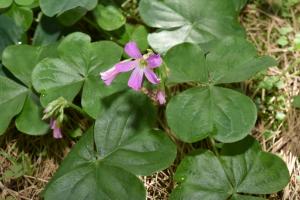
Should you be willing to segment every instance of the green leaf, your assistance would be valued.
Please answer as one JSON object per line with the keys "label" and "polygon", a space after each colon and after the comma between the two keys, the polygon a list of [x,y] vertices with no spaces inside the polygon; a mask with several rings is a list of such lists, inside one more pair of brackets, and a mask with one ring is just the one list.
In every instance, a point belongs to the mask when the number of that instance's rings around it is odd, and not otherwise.
{"label": "green leaf", "polygon": [[60,15],[65,12],[67,11],[75,8],[80,7],[84,8],[88,10],[92,10],[97,4],[97,0],[40,0],[40,6],[44,14],[50,17],[54,16],[55,15]]}
{"label": "green leaf", "polygon": [[82,94],[82,98],[81,102],[82,106],[87,113],[95,119],[103,112],[104,108],[104,104],[103,99],[113,94],[127,89],[128,87],[126,83],[127,82],[129,77],[125,74],[121,74],[109,87],[106,85],[104,83],[98,76],[91,75],[86,78],[83,87]]}
{"label": "green leaf", "polygon": [[159,131],[152,131],[151,129],[155,121],[156,115],[155,109],[148,98],[144,95],[135,92],[121,93],[114,101],[112,105],[104,112],[100,118],[96,120],[95,127],[95,142],[101,158],[103,158],[103,162],[107,163],[110,165],[120,167],[137,175],[149,175],[158,170],[162,170],[168,167],[174,160],[176,156],[176,147],[164,133]]}
{"label": "green leaf", "polygon": [[171,194],[171,199],[190,200],[190,199],[225,200],[229,199],[234,200],[262,200],[263,198],[249,196],[252,194],[265,194],[277,192],[283,188],[289,181],[289,175],[288,170],[284,162],[278,157],[272,154],[261,151],[259,144],[255,139],[249,136],[245,139],[236,143],[226,144],[223,148],[220,157],[215,156],[213,153],[207,150],[199,153],[195,152],[194,155],[187,156],[180,164],[175,174],[175,179],[179,184]]}
{"label": "green leaf", "polygon": [[[144,95],[134,92],[123,93],[116,95],[106,100],[108,101],[112,101],[111,105],[107,106],[105,111],[103,115],[96,121],[95,126],[95,142],[100,155],[108,154],[114,151],[122,142],[122,140],[126,141],[128,139],[125,137],[131,137],[145,130],[151,129],[155,122],[156,110],[149,99]],[[113,132],[110,135],[109,132]]]}
{"label": "green leaf", "polygon": [[106,4],[98,4],[98,6],[93,10],[93,14],[95,18],[98,25],[103,29],[107,31],[110,31],[118,29],[126,23],[126,19],[123,15],[121,11],[115,6],[111,4]]}
{"label": "green leaf", "polygon": [[42,115],[42,109],[39,103],[39,101],[38,97],[33,94],[30,95],[28,95],[25,102],[21,112],[19,116],[17,118],[15,123],[18,130],[27,134],[32,135],[41,135],[46,134],[50,126],[41,119]]}
{"label": "green leaf", "polygon": [[130,36],[130,41],[135,41],[138,45],[141,50],[141,51],[145,51],[148,47],[148,42],[147,40],[148,32],[145,26],[141,25],[137,25],[133,30]]}
{"label": "green leaf", "polygon": [[289,40],[288,39],[286,36],[279,36],[281,37],[277,39],[279,40],[276,41],[277,44],[283,47],[289,44]]}
{"label": "green leaf", "polygon": [[[27,134],[32,135],[41,135],[46,133],[49,127],[50,126],[41,120],[42,116],[42,109],[39,103],[38,97],[34,93],[32,90],[31,81],[30,77],[34,68],[39,61],[45,57],[56,57],[55,45],[53,45],[42,47],[35,47],[27,45],[17,45],[15,46],[10,46],[5,49],[3,53],[3,63],[10,72],[23,83],[27,86],[27,94],[24,99],[22,106],[21,105],[22,110],[18,110],[20,113],[16,120],[16,126],[18,130]],[[11,88],[4,86],[6,90],[11,90]],[[22,88],[24,87],[18,84],[17,85]]]}
{"label": "green leaf", "polygon": [[104,200],[115,199],[134,199],[139,200],[145,199],[145,190],[141,181],[134,175],[120,168],[108,165],[100,160],[97,160],[97,154],[94,149],[93,135],[93,131],[88,131],[83,137],[75,146],[67,157],[63,162],[55,175],[46,188],[43,195],[46,200],[70,200],[77,199],[75,200],[94,199]]}
{"label": "green leaf", "polygon": [[180,184],[172,191],[170,200],[174,200],[178,199],[183,200],[197,199],[216,200],[227,200],[233,191],[233,187],[230,185],[230,181],[227,179],[226,174],[221,163],[220,162],[217,157],[215,157],[213,153],[209,151],[204,151],[197,155],[191,156],[186,156],[181,162],[176,171],[174,179]]}
{"label": "green leaf", "polygon": [[236,194],[234,195],[229,199],[232,200],[267,200],[265,199],[260,197],[250,196]]}
{"label": "green leaf", "polygon": [[292,32],[293,32],[294,29],[290,26],[284,26],[286,27],[282,27],[278,29],[279,33],[282,35],[286,35]]}
{"label": "green leaf", "polygon": [[107,166],[104,164],[86,162],[85,164],[77,168],[72,170],[61,177],[51,184],[45,196],[45,200],[70,200],[77,199],[75,200],[94,199],[103,199],[107,200],[112,199],[132,199],[141,200],[145,198],[145,193],[142,182],[138,178],[122,169],[111,166]]}
{"label": "green leaf", "polygon": [[276,86],[279,90],[282,86],[282,84],[283,84],[280,76],[265,76],[261,82],[259,82],[258,88],[262,88],[267,90],[271,90],[272,88],[276,88]]}
{"label": "green leaf", "polygon": [[65,26],[71,26],[75,24],[78,21],[86,14],[88,10],[84,8],[80,7],[78,7],[73,9],[72,9],[65,12],[58,17],[59,22]]}
{"label": "green leaf", "polygon": [[235,5],[236,9],[238,12],[247,4],[248,0],[232,0]]}
{"label": "green leaf", "polygon": [[32,23],[33,19],[33,13],[31,9],[27,7],[21,7],[14,4],[10,7],[10,9],[5,13],[14,20],[16,25],[23,28],[24,31],[27,31],[30,27]]}
{"label": "green leaf", "polygon": [[8,126],[12,118],[20,112],[22,108],[27,95],[27,89],[24,87],[5,77],[1,76],[0,77],[0,108],[1,112],[0,123],[0,135],[4,133],[4,132]]}
{"label": "green leaf", "polygon": [[27,86],[31,86],[31,74],[35,66],[38,62],[38,56],[39,52],[38,47],[33,47],[29,45],[16,45],[14,46],[10,46],[5,49],[3,53],[2,58],[4,66],[20,80]]}
{"label": "green leaf", "polygon": [[297,108],[300,108],[300,96],[296,96],[293,98],[293,102],[292,105]]}
{"label": "green leaf", "polygon": [[120,43],[124,45],[130,41],[134,41],[137,43],[140,50],[143,51],[147,50],[148,46],[147,35],[148,37],[148,32],[145,26],[141,25],[136,25],[126,24],[125,27],[125,29],[119,40]]}
{"label": "green leaf", "polygon": [[46,57],[55,57],[56,55],[55,47],[54,45],[43,47],[35,47],[28,45],[17,45],[13,46],[10,46],[5,49],[2,56],[3,63],[8,70],[12,73],[27,86],[31,88],[31,75],[33,70],[39,61]]}
{"label": "green leaf", "polygon": [[34,3],[35,0],[14,0],[16,4],[20,5],[21,6],[28,6]]}
{"label": "green leaf", "polygon": [[[141,94],[133,92],[130,92],[112,96],[107,100],[106,114],[96,120],[94,131],[89,130],[75,146],[63,162],[44,192],[45,200],[98,199],[132,199],[141,200],[145,199],[145,190],[142,183],[134,174],[148,174],[166,168],[172,163],[176,156],[176,147],[164,133],[160,132],[155,132],[149,129],[155,119],[155,110],[149,99],[145,96]],[[94,139],[96,144],[95,150]]]}
{"label": "green leaf", "polygon": [[170,69],[170,73],[168,77],[168,83],[175,83],[196,82],[208,82],[208,72],[206,68],[205,62],[206,62],[204,53],[199,46],[189,43],[185,43],[177,46],[169,50],[166,55],[164,60],[167,65]]}
{"label": "green leaf", "polygon": [[33,85],[36,90],[41,94],[41,102],[43,106],[46,106],[47,104],[61,96],[70,101],[77,95],[81,88],[85,78],[81,76],[80,73],[66,62],[60,59],[56,58],[46,58],[39,63],[34,70],[32,74]]}
{"label": "green leaf", "polygon": [[82,76],[86,75],[89,68],[89,63],[87,62],[90,58],[90,45],[91,39],[89,35],[81,33],[77,32],[79,33],[74,33],[64,38],[64,39],[58,47],[59,56],[68,64],[69,64],[70,69],[74,67],[78,74]]}
{"label": "green leaf", "polygon": [[0,9],[6,8],[10,6],[13,2],[13,0],[3,0],[1,1],[0,2]]}
{"label": "green leaf", "polygon": [[300,50],[300,33],[297,33],[295,36],[293,43],[294,43],[294,48],[296,51]]}
{"label": "green leaf", "polygon": [[272,58],[268,56],[258,57],[255,47],[243,38],[232,37],[228,37],[218,41],[212,42],[210,47],[211,51],[206,57],[207,61],[207,65],[209,69],[209,76],[211,77],[211,81],[218,84],[222,83],[226,83],[241,82],[250,78],[258,72],[266,69],[269,67],[277,65],[276,61]]}
{"label": "green leaf", "polygon": [[[111,94],[125,89],[127,86],[121,78],[117,79],[122,81],[120,85],[117,81],[108,88],[104,83],[99,77],[99,73],[107,68],[112,66],[119,61],[122,54],[122,49],[114,43],[107,41],[102,41],[100,42],[96,42],[92,44],[92,48],[93,60],[91,63],[92,67],[89,68],[88,75],[84,85],[82,98],[81,103],[85,111],[89,114],[96,119],[101,112],[102,111],[101,106],[103,108],[102,99]],[[96,66],[99,65],[99,67]]]}
{"label": "green leaf", "polygon": [[100,103],[102,98],[104,98],[103,92],[101,91],[105,90],[105,86],[102,80],[95,76],[89,76],[85,81],[83,88],[82,97],[82,99],[81,103],[84,108],[85,111],[95,118],[97,118],[100,113],[102,112],[103,108],[102,104]]}
{"label": "green leaf", "polygon": [[3,66],[0,62],[0,76],[6,76],[4,71],[3,70]]}
{"label": "green leaf", "polygon": [[15,179],[17,179],[25,175],[32,175],[33,171],[33,165],[31,164],[31,160],[28,154],[24,153],[24,151],[19,152],[17,155],[14,155],[10,153],[7,153],[3,150],[0,151],[0,156],[10,161],[10,165],[9,165],[8,169],[4,170],[4,172],[0,178],[0,180],[9,181]]}
{"label": "green leaf", "polygon": [[39,0],[33,0],[33,3],[32,4],[27,7],[30,7],[32,9],[40,7],[40,5]]}
{"label": "green leaf", "polygon": [[181,44],[174,47],[168,51],[165,57],[165,61],[170,70],[170,74],[169,83],[197,82],[214,84],[227,83],[240,82],[248,79],[260,71],[272,66],[276,65],[276,61],[272,58],[267,56],[259,57],[257,56],[255,47],[242,38],[236,38],[228,37],[221,40],[214,41],[206,45],[207,54],[204,54],[198,45],[192,44]]}
{"label": "green leaf", "polygon": [[240,140],[248,135],[255,124],[256,118],[256,107],[250,98],[233,90],[220,87],[210,86],[211,87],[189,89],[174,97],[171,100],[167,106],[166,112],[168,124],[178,138],[186,142],[195,142],[203,139],[209,136],[213,137],[219,141],[227,143],[230,142],[234,142]]}
{"label": "green leaf", "polygon": [[163,170],[167,168],[172,164],[176,157],[176,147],[165,134],[164,132],[158,131],[152,131],[148,131],[142,132],[136,136],[131,138],[127,137],[115,148],[115,152],[105,155],[107,157],[105,161],[110,165],[120,167],[136,175],[143,175],[147,176],[151,175],[155,172]]}
{"label": "green leaf", "polygon": [[285,162],[278,157],[270,153],[262,151],[260,145],[253,137],[249,136],[241,141],[231,144],[225,144],[221,152],[221,159],[225,168],[227,174],[230,178],[231,182],[236,190],[237,193],[260,194],[266,194],[278,192],[279,190],[283,189],[284,186],[288,184],[290,176],[287,168]]}
{"label": "green leaf", "polygon": [[161,53],[165,52],[170,48],[178,44],[186,42],[190,42],[198,44],[201,43],[205,43],[217,38],[223,38],[224,36],[235,35],[244,36],[244,32],[237,19],[236,5],[232,1],[214,0],[207,1],[205,0],[187,0],[183,1],[179,0],[141,0],[139,6],[139,12],[144,22],[151,27],[158,28],[160,29],[158,31],[149,35],[148,40],[151,46],[157,51]]}
{"label": "green leaf", "polygon": [[1,56],[2,52],[6,46],[13,44],[17,44],[21,39],[23,32],[22,28],[16,25],[13,19],[9,18],[9,17],[4,15],[0,15],[0,36],[1,34],[0,41],[0,54]]}
{"label": "green leaf", "polygon": [[40,45],[42,46],[51,44],[52,43],[56,42],[62,33],[63,29],[62,25],[58,22],[57,18],[51,18],[44,15],[43,14],[35,30],[33,38],[32,44],[37,46]]}
{"label": "green leaf", "polygon": [[101,42],[96,42],[92,43],[91,47],[91,51],[92,57],[91,65],[89,68],[88,72],[90,75],[94,75],[98,77],[99,77],[99,73],[103,71],[103,70],[107,70],[110,66],[111,67],[119,61],[123,53],[123,49],[119,46],[113,42],[109,41],[99,41]]}
{"label": "green leaf", "polygon": [[[105,41],[90,43],[90,38],[88,35],[81,33],[73,33],[65,38],[58,47],[59,57],[55,59],[51,58],[46,58],[39,63],[33,72],[32,77],[34,87],[38,92],[42,94],[41,99],[42,105],[46,106],[50,102],[61,96],[72,102],[83,86],[82,104],[85,111],[93,117],[96,118],[101,111],[101,109],[94,109],[102,106],[100,99],[104,97],[105,92],[103,91],[101,96],[101,92],[98,88],[102,85],[95,79],[99,79],[99,73],[114,65],[114,64],[118,62],[122,54],[122,49],[114,43],[109,41]],[[113,89],[107,86],[107,90],[113,90]]]}

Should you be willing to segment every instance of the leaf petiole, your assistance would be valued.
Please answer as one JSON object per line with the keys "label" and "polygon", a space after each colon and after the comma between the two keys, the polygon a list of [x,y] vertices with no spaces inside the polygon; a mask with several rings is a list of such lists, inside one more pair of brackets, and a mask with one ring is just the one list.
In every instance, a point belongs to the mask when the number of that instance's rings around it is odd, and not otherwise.
{"label": "leaf petiole", "polygon": [[215,140],[211,137],[209,137],[209,141],[211,145],[213,151],[217,157],[219,157],[219,153],[217,148],[216,147]]}

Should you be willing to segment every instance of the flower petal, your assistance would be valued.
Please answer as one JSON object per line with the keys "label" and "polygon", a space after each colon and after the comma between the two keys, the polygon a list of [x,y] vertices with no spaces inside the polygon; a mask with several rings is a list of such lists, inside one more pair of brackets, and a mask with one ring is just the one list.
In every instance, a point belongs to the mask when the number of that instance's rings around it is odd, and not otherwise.
{"label": "flower petal", "polygon": [[59,139],[63,137],[61,131],[61,130],[57,123],[57,120],[53,120],[51,117],[50,124],[51,128],[53,131],[53,136],[55,139]]}
{"label": "flower petal", "polygon": [[53,136],[55,139],[59,139],[63,138],[61,131],[62,130],[58,127],[55,127],[53,131]]}
{"label": "flower petal", "polygon": [[101,78],[104,82],[106,85],[110,85],[111,83],[116,77],[119,73],[119,71],[115,68],[117,67],[113,67],[108,70],[104,72],[101,72],[100,74]]}
{"label": "flower petal", "polygon": [[137,61],[124,61],[117,63],[115,66],[116,70],[120,72],[126,72],[131,70],[135,68],[137,65],[138,64]]}
{"label": "flower petal", "polygon": [[160,81],[156,75],[153,71],[152,69],[146,68],[145,67],[144,72],[146,77],[149,81],[150,82],[153,84],[158,84]]}
{"label": "flower petal", "polygon": [[142,56],[142,55],[138,47],[136,42],[129,42],[125,45],[124,49],[127,55],[135,59],[141,58]]}
{"label": "flower petal", "polygon": [[157,92],[156,99],[159,103],[161,105],[165,104],[166,103],[165,92],[160,90],[160,91]]}
{"label": "flower petal", "polygon": [[151,54],[147,59],[148,66],[151,68],[155,68],[160,66],[162,64],[162,60],[160,55],[158,54]]}
{"label": "flower petal", "polygon": [[128,82],[128,86],[137,91],[141,89],[142,86],[143,76],[144,73],[143,70],[137,67],[132,73]]}

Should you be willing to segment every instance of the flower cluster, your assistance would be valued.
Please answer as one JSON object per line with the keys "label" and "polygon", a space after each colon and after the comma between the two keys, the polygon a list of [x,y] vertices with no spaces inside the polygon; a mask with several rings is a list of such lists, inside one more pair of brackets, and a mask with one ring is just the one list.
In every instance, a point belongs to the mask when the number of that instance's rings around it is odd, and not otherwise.
{"label": "flower cluster", "polygon": [[64,109],[68,107],[69,107],[68,101],[62,97],[59,98],[49,103],[45,109],[44,112],[43,120],[51,118],[50,119],[50,128],[52,129],[53,137],[53,138],[58,139],[64,138],[63,137],[61,129],[61,128],[64,118]]}

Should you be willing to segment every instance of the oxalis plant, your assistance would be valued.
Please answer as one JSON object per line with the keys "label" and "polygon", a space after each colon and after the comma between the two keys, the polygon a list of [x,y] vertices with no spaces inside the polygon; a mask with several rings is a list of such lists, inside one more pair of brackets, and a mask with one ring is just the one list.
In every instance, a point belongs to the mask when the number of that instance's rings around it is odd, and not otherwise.
{"label": "oxalis plant", "polygon": [[[276,66],[276,61],[272,57],[258,55],[254,46],[246,40],[244,28],[238,23],[238,15],[247,0],[143,0],[137,1],[105,0],[39,0],[1,0],[0,5],[0,49],[2,54],[0,84],[0,134],[5,133],[8,127],[15,125],[16,129],[23,133],[36,136],[52,133],[54,139],[61,140],[68,138],[78,141],[41,194],[45,200],[94,200],[138,200],[146,199],[146,191],[139,176],[147,176],[172,166],[177,169],[174,176],[174,186],[169,199],[192,200],[261,200],[267,198],[266,194],[274,193],[283,189],[289,181],[289,174],[286,165],[278,156],[262,151],[259,143],[250,135],[257,119],[257,105],[239,89],[239,83],[249,79],[255,74],[272,66]],[[185,145],[190,147],[188,152],[180,148]]]}

